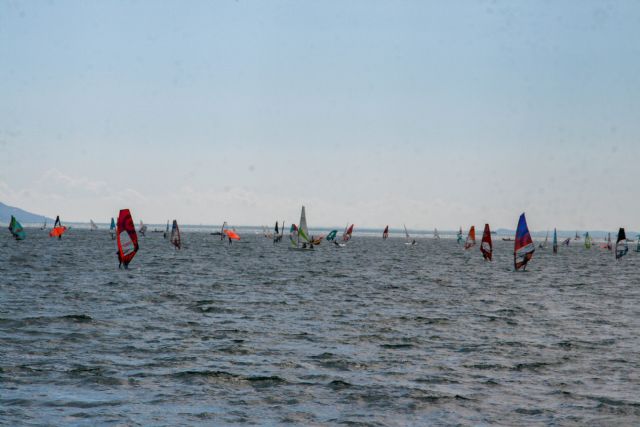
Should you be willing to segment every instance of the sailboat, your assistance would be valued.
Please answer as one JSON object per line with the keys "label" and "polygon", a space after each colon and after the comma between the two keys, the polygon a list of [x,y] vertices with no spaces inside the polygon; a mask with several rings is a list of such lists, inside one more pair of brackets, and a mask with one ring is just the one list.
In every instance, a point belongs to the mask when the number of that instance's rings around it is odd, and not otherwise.
{"label": "sailboat", "polygon": [[460,244],[462,242],[463,236],[462,228],[461,226],[457,235],[457,243]]}
{"label": "sailboat", "polygon": [[130,213],[129,209],[122,209],[119,213],[116,229],[118,255],[118,259],[120,263],[119,267],[124,264],[125,270],[139,249],[137,236],[133,220]]}
{"label": "sailboat", "polygon": [[489,224],[485,224],[483,235],[480,247],[480,250],[485,260],[492,261],[492,242],[490,229]]}
{"label": "sailboat", "polygon": [[465,242],[464,249],[467,250],[474,246],[476,244],[475,233],[475,227],[471,226],[467,237]]}
{"label": "sailboat", "polygon": [[590,249],[592,245],[592,239],[589,233],[590,232],[586,232],[585,237],[585,247],[586,249]]}
{"label": "sailboat", "polygon": [[144,237],[147,230],[147,226],[141,220],[140,223],[139,233]]}
{"label": "sailboat", "polygon": [[177,220],[174,219],[172,225],[171,235],[170,240],[171,244],[177,249],[181,249],[181,237],[178,225]]}
{"label": "sailboat", "polygon": [[516,234],[514,249],[514,264],[516,272],[521,268],[525,271],[527,263],[532,259],[535,250],[535,246],[533,242],[529,231],[524,213],[522,213],[519,219]]}
{"label": "sailboat", "polygon": [[17,241],[26,239],[26,234],[22,226],[12,214],[8,229],[9,229],[12,235]]}
{"label": "sailboat", "polygon": [[300,220],[299,225],[292,224],[290,236],[291,245],[290,248],[292,250],[313,250],[313,244],[309,236],[306,218],[305,206],[302,206]]}
{"label": "sailboat", "polygon": [[62,226],[59,215],[58,214],[54,223],[54,227],[52,229],[49,234],[50,237],[58,237],[60,240],[62,236],[67,230],[67,226]]}
{"label": "sailboat", "polygon": [[624,228],[620,228],[619,230],[617,239],[615,247],[615,255],[616,259],[619,259],[628,253],[628,245]]}
{"label": "sailboat", "polygon": [[434,239],[440,239],[440,238],[437,228],[435,228],[434,231]]}
{"label": "sailboat", "polygon": [[115,238],[115,234],[116,224],[114,219],[112,216],[111,221],[110,228],[110,232],[112,240],[116,239]]}
{"label": "sailboat", "polygon": [[351,239],[354,226],[354,224],[350,225],[352,226],[347,226],[344,231],[342,236],[342,240],[345,242],[349,241]]}
{"label": "sailboat", "polygon": [[92,219],[90,219],[90,227],[91,231],[97,230],[98,228],[98,227]]}
{"label": "sailboat", "polygon": [[383,232],[382,237],[383,239],[387,239],[389,235],[389,227],[387,224]]}
{"label": "sailboat", "polygon": [[539,244],[538,248],[539,247],[541,249],[545,249],[548,243],[549,232],[547,231],[545,239],[543,243]]}
{"label": "sailboat", "polygon": [[412,245],[412,246],[417,244],[416,240],[411,238],[409,234],[407,229],[406,224],[403,224],[405,232],[406,241],[405,244],[408,245]]}
{"label": "sailboat", "polygon": [[553,252],[554,256],[558,251],[558,247],[557,234],[556,228],[554,228],[553,243]]}

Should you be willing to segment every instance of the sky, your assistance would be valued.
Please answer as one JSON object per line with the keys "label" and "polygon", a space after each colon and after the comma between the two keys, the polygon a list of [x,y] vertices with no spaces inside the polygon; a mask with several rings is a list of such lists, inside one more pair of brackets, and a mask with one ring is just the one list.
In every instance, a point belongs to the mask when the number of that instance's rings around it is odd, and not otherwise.
{"label": "sky", "polygon": [[352,224],[362,227],[407,226],[414,229],[455,229],[473,224],[515,229],[519,214],[525,211],[531,229],[610,229],[640,227],[640,164],[640,2],[634,1],[304,1],[0,1],[0,202],[63,220],[107,222],[122,208],[131,208],[134,219],[157,224],[173,218],[184,224],[262,225],[279,220],[296,223],[304,203],[310,227]]}

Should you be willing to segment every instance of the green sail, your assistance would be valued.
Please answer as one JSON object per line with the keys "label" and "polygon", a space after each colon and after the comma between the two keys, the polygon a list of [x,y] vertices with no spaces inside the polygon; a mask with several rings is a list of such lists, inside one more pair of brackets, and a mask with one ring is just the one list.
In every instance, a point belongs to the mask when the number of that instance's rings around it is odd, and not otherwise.
{"label": "green sail", "polygon": [[11,220],[10,222],[9,229],[13,236],[16,240],[23,240],[26,238],[26,234],[22,226],[17,220],[14,216],[11,216]]}

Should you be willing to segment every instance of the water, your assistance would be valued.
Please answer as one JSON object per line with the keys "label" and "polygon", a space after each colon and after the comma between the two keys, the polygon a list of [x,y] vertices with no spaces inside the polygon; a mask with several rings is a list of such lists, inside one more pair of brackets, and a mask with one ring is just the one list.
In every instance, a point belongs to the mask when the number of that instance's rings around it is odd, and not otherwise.
{"label": "water", "polygon": [[416,247],[405,246],[402,239],[356,238],[344,249],[324,244],[312,253],[288,251],[285,242],[275,246],[260,236],[245,236],[245,243],[228,246],[206,233],[185,233],[185,250],[175,252],[159,233],[148,233],[129,271],[118,271],[114,245],[106,231],[72,230],[61,240],[49,239],[44,231],[28,230],[28,240],[15,243],[5,231],[0,241],[0,425],[57,424],[193,425],[264,424],[464,425],[579,424],[640,424],[640,255],[632,252],[618,263],[610,251],[574,245],[553,256],[550,249],[537,250],[526,273],[512,272],[512,242],[495,241],[494,263],[484,263],[477,246],[467,253],[453,240],[421,239]]}

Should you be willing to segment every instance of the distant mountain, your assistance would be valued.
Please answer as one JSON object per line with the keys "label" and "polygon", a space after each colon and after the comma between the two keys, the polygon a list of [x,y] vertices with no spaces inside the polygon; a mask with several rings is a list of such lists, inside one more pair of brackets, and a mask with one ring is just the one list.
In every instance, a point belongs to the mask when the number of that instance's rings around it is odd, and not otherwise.
{"label": "distant mountain", "polygon": [[31,213],[23,210],[19,208],[9,206],[4,204],[0,202],[0,222],[5,223],[9,223],[12,215],[16,217],[20,223],[25,224],[37,224],[41,223],[46,219],[48,223],[53,223],[54,220],[45,216]]}

